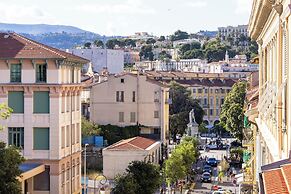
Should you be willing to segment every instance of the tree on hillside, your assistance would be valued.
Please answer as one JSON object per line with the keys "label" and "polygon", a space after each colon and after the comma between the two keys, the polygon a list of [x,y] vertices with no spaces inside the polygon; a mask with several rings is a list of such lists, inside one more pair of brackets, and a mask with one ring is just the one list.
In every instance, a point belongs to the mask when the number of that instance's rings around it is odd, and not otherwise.
{"label": "tree on hillside", "polygon": [[87,42],[84,44],[84,48],[88,48],[86,49],[91,48],[91,42]]}
{"label": "tree on hillside", "polygon": [[154,60],[154,55],[152,51],[152,46],[150,45],[145,45],[141,47],[141,50],[139,54],[142,60],[143,59],[144,59],[152,61]]}
{"label": "tree on hillside", "polygon": [[95,40],[94,43],[95,46],[98,47],[104,48],[104,44],[103,41],[99,40]]}
{"label": "tree on hillside", "polygon": [[[7,147],[5,143],[4,142],[0,142],[0,184],[0,193],[21,193],[21,186],[17,178],[22,174],[21,170],[19,169],[19,165],[24,162],[24,158],[21,156],[19,151],[16,147],[12,146]],[[7,119],[12,111],[8,106],[4,104],[0,104],[0,119],[2,120]],[[2,130],[2,125],[1,128]]]}
{"label": "tree on hillside", "polygon": [[165,51],[161,51],[159,54],[159,59],[161,60],[172,59],[172,56]]}
{"label": "tree on hillside", "polygon": [[111,39],[107,41],[106,44],[106,48],[110,49],[114,49],[116,45],[117,46],[121,46],[121,44],[119,40],[117,39]]}
{"label": "tree on hillside", "polygon": [[[159,167],[155,165],[148,162],[138,161],[133,161],[133,162],[129,164],[128,168],[126,170],[126,174],[117,180],[115,189],[113,191],[114,194],[125,193],[129,193],[150,194],[154,194],[156,190],[160,187],[161,183],[161,177],[159,169]],[[129,192],[126,191],[131,191]]]}
{"label": "tree on hillside", "polygon": [[200,106],[197,100],[196,100],[191,97],[191,92],[181,85],[176,83],[177,82],[172,82],[170,86],[170,95],[172,100],[172,104],[170,106],[170,130],[172,135],[174,139],[175,142],[176,138],[176,134],[181,133],[179,134],[184,134],[186,129],[189,122],[189,113],[193,108],[194,110],[195,120],[198,124],[202,123],[203,119],[204,113],[203,109]]}
{"label": "tree on hillside", "polygon": [[189,38],[189,34],[186,32],[179,30],[177,30],[174,34],[170,36],[170,40],[172,41],[181,40]]}
{"label": "tree on hillside", "polygon": [[155,44],[156,42],[156,40],[152,38],[148,38],[150,39],[147,39],[146,44]]}
{"label": "tree on hillside", "polygon": [[244,139],[243,138],[243,130],[244,122],[243,124],[244,117],[244,113],[243,108],[245,100],[246,92],[246,82],[242,81],[238,82],[233,86],[231,91],[227,95],[223,105],[222,104],[222,109],[220,117],[220,121],[227,131],[230,131],[234,136],[240,140]]}
{"label": "tree on hillside", "polygon": [[165,36],[160,36],[158,40],[159,41],[165,41]]}

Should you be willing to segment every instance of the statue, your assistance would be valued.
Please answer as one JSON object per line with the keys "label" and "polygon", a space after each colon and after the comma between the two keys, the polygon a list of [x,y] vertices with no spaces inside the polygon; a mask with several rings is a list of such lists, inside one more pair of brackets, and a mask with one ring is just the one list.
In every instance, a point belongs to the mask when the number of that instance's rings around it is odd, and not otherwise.
{"label": "statue", "polygon": [[189,113],[189,122],[187,126],[188,126],[188,134],[189,136],[198,137],[198,126],[199,126],[195,120],[195,118],[194,109],[192,109]]}

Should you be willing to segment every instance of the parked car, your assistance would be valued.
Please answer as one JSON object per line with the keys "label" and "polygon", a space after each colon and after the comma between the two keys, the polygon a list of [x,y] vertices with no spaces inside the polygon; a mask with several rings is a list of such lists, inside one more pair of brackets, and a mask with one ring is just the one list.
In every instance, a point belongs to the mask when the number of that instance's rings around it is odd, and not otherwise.
{"label": "parked car", "polygon": [[218,190],[222,189],[222,187],[217,185],[213,185],[211,188],[211,191],[218,191]]}
{"label": "parked car", "polygon": [[207,172],[206,172],[202,174],[201,178],[201,182],[209,182],[210,184],[211,180],[211,174]]}
{"label": "parked car", "polygon": [[210,158],[207,160],[207,164],[213,167],[216,167],[218,162],[217,162],[216,158]]}
{"label": "parked car", "polygon": [[207,165],[206,164],[203,168],[203,173],[205,173],[206,172],[211,174],[212,173],[212,169],[211,166]]}

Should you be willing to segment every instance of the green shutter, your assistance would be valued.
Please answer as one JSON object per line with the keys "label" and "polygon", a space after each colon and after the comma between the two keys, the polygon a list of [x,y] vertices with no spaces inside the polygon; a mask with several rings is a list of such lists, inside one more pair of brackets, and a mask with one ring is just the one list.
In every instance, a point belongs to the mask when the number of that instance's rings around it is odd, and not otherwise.
{"label": "green shutter", "polygon": [[8,105],[13,111],[13,113],[24,113],[24,92],[18,92],[14,91],[12,92],[8,92]]}
{"label": "green shutter", "polygon": [[21,82],[21,64],[11,64],[10,67],[10,81],[13,82]]}
{"label": "green shutter", "polygon": [[34,128],[33,135],[33,142],[34,144],[33,149],[36,150],[49,150],[49,128]]}
{"label": "green shutter", "polygon": [[34,92],[33,99],[33,107],[34,113],[49,113],[50,104],[49,99],[50,101],[49,96],[49,92],[45,92],[41,91],[42,92]]}

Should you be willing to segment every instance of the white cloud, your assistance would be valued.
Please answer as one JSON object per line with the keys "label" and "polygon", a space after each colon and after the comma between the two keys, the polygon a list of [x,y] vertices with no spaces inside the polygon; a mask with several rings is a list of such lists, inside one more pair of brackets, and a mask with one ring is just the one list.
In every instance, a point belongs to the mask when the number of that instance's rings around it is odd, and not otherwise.
{"label": "white cloud", "polygon": [[35,6],[31,6],[15,5],[16,4],[10,5],[0,3],[0,22],[15,23],[55,23],[56,19],[44,11],[39,7]]}
{"label": "white cloud", "polygon": [[76,7],[76,9],[80,11],[84,11],[93,13],[114,14],[153,14],[157,12],[152,8],[145,5],[143,3],[141,0],[127,0],[122,3],[107,3],[103,4],[99,2],[98,3],[90,4],[84,4],[80,6]]}
{"label": "white cloud", "polygon": [[185,5],[196,8],[205,7],[207,6],[207,4],[206,0],[198,0],[190,2],[189,2]]}
{"label": "white cloud", "polygon": [[252,5],[252,0],[236,0],[236,3],[235,14],[241,15],[242,14],[250,14]]}

